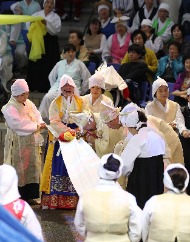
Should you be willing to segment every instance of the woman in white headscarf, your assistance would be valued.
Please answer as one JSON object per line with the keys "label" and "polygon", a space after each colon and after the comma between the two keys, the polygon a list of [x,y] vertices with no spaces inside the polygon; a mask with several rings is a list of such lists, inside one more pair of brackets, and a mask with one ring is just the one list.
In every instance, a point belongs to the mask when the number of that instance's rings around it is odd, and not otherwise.
{"label": "woman in white headscarf", "polygon": [[43,241],[43,239],[42,230],[39,222],[35,214],[32,209],[28,204],[28,203],[21,199],[20,200],[20,195],[18,189],[18,177],[16,173],[16,171],[12,166],[5,164],[4,164],[0,166],[0,204],[4,206],[4,208],[10,212],[13,216],[17,218],[20,222],[25,227],[35,236],[41,241]]}
{"label": "woman in white headscarf", "polygon": [[42,145],[43,139],[40,133],[41,129],[45,128],[45,124],[42,119],[40,114],[33,102],[28,99],[29,89],[27,83],[24,79],[17,79],[11,87],[11,97],[7,104],[2,108],[2,112],[4,116],[7,126],[7,133],[5,137],[4,159],[4,163],[12,165],[16,170],[18,175],[19,183],[18,181],[19,190],[21,197],[25,200],[34,199],[39,198],[39,181],[41,169],[40,146]]}
{"label": "woman in white headscarf", "polygon": [[50,106],[49,113],[50,124],[52,128],[55,132],[49,134],[48,146],[47,151],[40,189],[43,192],[42,197],[42,209],[68,208],[72,209],[76,207],[78,199],[78,196],[68,174],[62,155],[60,151],[60,147],[59,143],[57,139],[64,141],[64,135],[67,131],[67,134],[72,134],[68,137],[75,136],[77,127],[76,123],[71,123],[70,117],[70,113],[74,112],[78,113],[82,111],[83,104],[82,100],[79,96],[78,90],[72,78],[67,75],[63,75],[60,80],[59,90],[58,93],[58,97],[54,99]]}
{"label": "woman in white headscarf", "polygon": [[129,141],[123,152],[121,153],[121,157],[124,163],[123,171],[123,175],[128,175],[128,181],[127,190],[131,193],[136,197],[138,206],[143,208],[145,203],[150,197],[154,195],[163,193],[163,184],[162,179],[164,168],[163,157],[165,154],[165,141],[155,132],[151,129],[147,127],[147,118],[143,112],[138,110],[135,110],[126,117],[125,124],[128,130],[133,136]]}
{"label": "woman in white headscarf", "polygon": [[45,29],[48,31],[44,37],[45,53],[41,58],[36,61],[29,61],[28,68],[27,78],[27,82],[29,83],[30,90],[32,91],[36,90],[40,92],[45,92],[45,93],[49,90],[50,86],[48,76],[51,71],[56,64],[60,59],[60,54],[58,40],[57,34],[61,31],[61,20],[59,16],[53,11],[55,6],[55,0],[44,0],[43,6],[43,10],[37,12],[32,15],[33,16],[40,16],[44,18],[45,19],[41,21],[45,25]]}
{"label": "woman in white headscarf", "polygon": [[147,115],[151,115],[159,118],[170,124],[174,129],[178,129],[181,134],[184,129],[185,131],[185,125],[184,118],[181,112],[181,110],[179,104],[173,101],[168,99],[169,95],[169,90],[167,82],[163,79],[159,77],[158,77],[156,81],[153,82],[152,89],[152,93],[153,101],[148,103],[146,107],[145,108],[145,112]]}
{"label": "woman in white headscarf", "polygon": [[85,193],[81,196],[78,204],[74,222],[77,230],[80,234],[86,237],[85,242],[94,241],[98,242],[106,241],[113,242],[111,241],[120,242],[136,242],[140,241],[141,235],[141,211],[137,205],[134,196],[127,192],[122,190],[116,181],[122,174],[123,161],[120,157],[114,154],[107,154],[102,157],[100,161],[99,170],[99,174],[100,180],[94,189],[92,189]]}
{"label": "woman in white headscarf", "polygon": [[189,241],[190,235],[190,209],[189,211],[190,198],[185,192],[189,182],[189,175],[186,169],[183,165],[179,164],[170,164],[166,169],[164,173],[164,178],[163,180],[166,191],[166,193],[161,195],[154,196],[149,200],[147,202],[143,210],[142,219],[142,236],[143,242],[148,242],[153,241],[157,242],[168,241]]}

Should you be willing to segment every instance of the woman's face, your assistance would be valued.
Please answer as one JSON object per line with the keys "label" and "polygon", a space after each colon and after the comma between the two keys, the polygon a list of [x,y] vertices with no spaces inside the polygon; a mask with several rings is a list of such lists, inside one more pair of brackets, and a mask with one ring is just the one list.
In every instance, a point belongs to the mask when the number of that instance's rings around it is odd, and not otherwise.
{"label": "woman's face", "polygon": [[76,51],[72,50],[68,50],[70,51],[67,51],[63,54],[65,55],[65,59],[66,59],[68,63],[70,63],[75,59],[76,55]]}
{"label": "woman's face", "polygon": [[127,31],[127,27],[123,26],[125,25],[120,24],[116,24],[115,29],[116,29],[116,33],[117,33],[121,36],[123,36]]}
{"label": "woman's face", "polygon": [[143,47],[144,46],[144,42],[143,38],[141,34],[137,34],[133,39],[133,43],[136,44],[137,44]]}
{"label": "woman's face", "polygon": [[186,59],[185,62],[185,70],[190,73],[190,59]]}
{"label": "woman's face", "polygon": [[109,10],[105,8],[102,8],[98,13],[100,20],[107,20],[109,17]]}
{"label": "woman's face", "polygon": [[150,27],[147,25],[141,25],[141,30],[146,34],[147,33],[151,33],[151,27]]}
{"label": "woman's face", "polygon": [[160,9],[158,12],[158,18],[159,18],[161,22],[165,22],[165,21],[168,17],[169,14],[167,10],[163,9]]}
{"label": "woman's face", "polygon": [[96,23],[91,23],[90,25],[90,29],[92,33],[97,33],[100,28],[100,24],[98,22]]}
{"label": "woman's face", "polygon": [[181,39],[182,37],[182,33],[178,26],[176,26],[172,33],[174,39]]}
{"label": "woman's face", "polygon": [[107,123],[107,126],[112,129],[118,129],[122,126],[121,125],[119,122],[119,116],[116,117],[116,118]]}
{"label": "woman's face", "polygon": [[159,87],[156,93],[156,96],[157,100],[161,102],[162,103],[164,103],[167,99],[169,96],[169,90],[167,86],[163,86],[163,85]]}
{"label": "woman's face", "polygon": [[178,48],[174,45],[170,45],[169,50],[169,55],[171,59],[177,59],[179,55],[179,53]]}
{"label": "woman's face", "polygon": [[51,13],[49,12],[53,11],[54,7],[54,0],[47,0],[44,5],[44,11],[48,13]]}
{"label": "woman's face", "polygon": [[24,104],[26,101],[27,98],[28,100],[29,92],[25,92],[27,93],[23,93],[15,97],[15,98],[18,103]]}
{"label": "woman's face", "polygon": [[100,87],[96,86],[90,88],[90,92],[92,96],[93,99],[97,99],[101,96],[102,92],[102,89]]}
{"label": "woman's face", "polygon": [[76,46],[76,47],[79,46],[80,46],[81,40],[79,39],[77,34],[75,33],[71,33],[69,36],[69,43],[70,43]]}
{"label": "woman's face", "polygon": [[71,97],[74,93],[74,87],[70,85],[67,83],[61,88],[61,91],[64,97],[66,98],[70,96]]}
{"label": "woman's face", "polygon": [[130,51],[129,53],[128,51],[129,61],[131,62],[135,62],[139,60],[140,58],[140,54],[139,54],[134,51]]}

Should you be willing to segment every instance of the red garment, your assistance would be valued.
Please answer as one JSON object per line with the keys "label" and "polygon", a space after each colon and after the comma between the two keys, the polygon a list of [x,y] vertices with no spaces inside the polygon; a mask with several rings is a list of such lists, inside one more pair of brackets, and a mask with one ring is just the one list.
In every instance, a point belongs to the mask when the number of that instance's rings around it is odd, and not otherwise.
{"label": "red garment", "polygon": [[123,97],[126,99],[130,97],[130,95],[128,87],[124,89],[123,92]]}
{"label": "red garment", "polygon": [[12,202],[8,204],[4,205],[5,209],[6,209],[19,220],[21,220],[25,206],[25,201],[21,199],[19,199],[17,200]]}
{"label": "red garment", "polygon": [[124,45],[120,47],[120,45],[117,37],[117,33],[115,33],[114,35],[113,33],[112,41],[111,52],[111,56],[116,59],[120,61],[121,60],[123,59],[125,55],[128,50],[130,40],[131,36],[129,33],[127,34]]}

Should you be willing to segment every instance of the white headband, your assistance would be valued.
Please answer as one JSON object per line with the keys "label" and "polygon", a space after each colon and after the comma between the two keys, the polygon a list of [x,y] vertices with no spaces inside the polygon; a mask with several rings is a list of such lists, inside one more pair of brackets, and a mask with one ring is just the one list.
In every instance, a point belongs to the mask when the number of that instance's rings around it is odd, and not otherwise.
{"label": "white headband", "polygon": [[105,9],[109,10],[109,7],[107,5],[101,4],[103,5],[99,5],[98,8],[98,14],[101,9]]}
{"label": "white headband", "polygon": [[138,105],[134,103],[129,103],[131,104],[126,105],[120,113],[119,115],[119,119],[123,126],[126,126],[126,120],[128,115],[135,110],[143,111],[140,107],[136,106]]}
{"label": "white headband", "polygon": [[29,92],[29,88],[27,82],[23,79],[18,79],[12,84],[11,88],[11,92],[12,96],[16,96],[15,97],[27,92]]}
{"label": "white headband", "polygon": [[[47,1],[48,0],[44,0],[43,4],[43,8],[45,4]],[[54,8],[55,6],[55,0],[53,0],[54,4]]]}
{"label": "white headband", "polygon": [[141,27],[142,25],[146,25],[152,27],[153,23],[150,19],[143,19],[141,23]]}
{"label": "white headband", "polygon": [[152,85],[152,96],[154,100],[156,98],[154,96],[160,86],[167,86],[168,88],[168,85],[166,81],[158,76],[157,78],[158,79],[154,81]]}
{"label": "white headband", "polygon": [[105,90],[105,81],[104,77],[103,77],[97,72],[89,78],[89,89],[92,87],[96,86],[101,88]]}
{"label": "white headband", "polygon": [[170,8],[168,4],[166,3],[161,3],[158,9],[159,12],[160,9],[164,9],[168,11],[168,14],[170,9]]}
{"label": "white headband", "polygon": [[128,115],[126,119],[125,124],[128,128],[136,128],[139,121],[139,118],[137,110],[135,110],[130,113]]}
{"label": "white headband", "polygon": [[[123,161],[120,156],[116,155],[117,154],[109,153],[111,154],[107,154],[103,156],[102,157],[100,161],[99,170],[99,174],[100,178],[106,179],[109,180],[113,180],[117,179],[121,176],[122,172],[123,165]],[[119,160],[120,163],[119,170],[115,172],[114,171],[110,171],[104,168],[104,164],[106,164],[108,159],[111,155],[116,159]]]}
{"label": "white headband", "polygon": [[[178,163],[174,164],[172,164],[168,165],[164,172],[164,178],[163,183],[164,181],[164,186],[170,190],[172,190],[176,193],[178,194],[184,192],[186,189],[188,185],[189,181],[189,174],[185,167],[182,165]],[[183,169],[186,172],[187,176],[187,177],[185,181],[184,188],[181,190],[177,189],[179,188],[174,187],[173,183],[169,174],[168,173],[169,169],[170,170],[175,168],[179,168]]]}

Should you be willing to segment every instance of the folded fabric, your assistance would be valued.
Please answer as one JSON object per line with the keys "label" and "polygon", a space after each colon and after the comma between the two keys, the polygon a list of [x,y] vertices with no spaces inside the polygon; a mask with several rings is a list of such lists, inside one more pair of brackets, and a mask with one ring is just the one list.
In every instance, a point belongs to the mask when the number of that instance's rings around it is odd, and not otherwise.
{"label": "folded fabric", "polygon": [[39,16],[35,16],[21,15],[0,15],[0,24],[3,25],[12,24],[16,24],[24,22],[31,22],[39,20],[43,20],[43,17]]}

